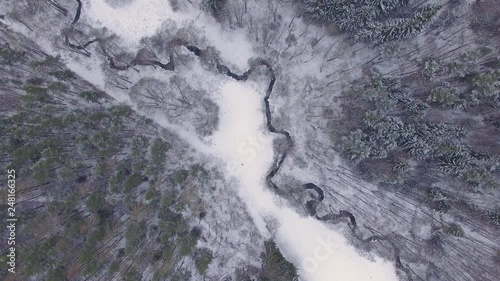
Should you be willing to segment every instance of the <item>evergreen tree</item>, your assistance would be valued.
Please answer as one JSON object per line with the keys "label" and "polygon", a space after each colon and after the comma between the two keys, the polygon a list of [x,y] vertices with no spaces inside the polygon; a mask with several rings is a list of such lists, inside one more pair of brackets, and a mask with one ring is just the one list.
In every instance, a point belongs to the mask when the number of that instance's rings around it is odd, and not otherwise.
{"label": "evergreen tree", "polygon": [[452,175],[462,175],[466,170],[472,166],[472,162],[473,160],[471,156],[470,151],[466,146],[462,145],[451,145],[444,148],[442,148],[440,152],[438,168],[445,173]]}
{"label": "evergreen tree", "polygon": [[463,173],[464,181],[468,183],[471,186],[477,189],[478,188],[486,188],[494,186],[494,181],[490,171],[484,167],[476,167],[478,168],[474,168],[470,169]]}
{"label": "evergreen tree", "polygon": [[423,118],[427,113],[427,112],[430,108],[431,107],[427,104],[418,99],[410,98],[406,98],[408,99],[401,99],[400,102],[401,103],[406,114],[410,117],[417,119]]}
{"label": "evergreen tree", "polygon": [[344,153],[352,160],[356,161],[365,159],[369,157],[371,148],[367,139],[368,136],[358,129],[358,130],[352,132],[347,136],[342,137],[341,142],[341,147]]}
{"label": "evergreen tree", "polygon": [[470,79],[470,85],[472,89],[473,94],[479,97],[497,97],[500,92],[500,70],[490,70],[485,72],[484,72],[473,75]]}
{"label": "evergreen tree", "polygon": [[101,191],[94,191],[88,198],[86,202],[86,206],[88,210],[92,213],[97,213],[100,209],[104,207],[105,201],[105,194]]}
{"label": "evergreen tree", "polygon": [[265,252],[261,254],[262,267],[262,271],[260,276],[259,281],[294,281],[298,280],[298,275],[297,270],[293,264],[289,262],[284,258],[274,242],[272,241],[266,241],[264,244],[265,248]]}
{"label": "evergreen tree", "polygon": [[397,162],[393,164],[392,171],[399,175],[403,175],[411,171],[413,167],[412,166],[409,162]]}
{"label": "evergreen tree", "polygon": [[420,9],[408,18],[399,18],[391,19],[385,22],[369,22],[363,33],[359,33],[356,38],[359,40],[365,40],[372,41],[378,44],[384,43],[390,41],[402,40],[416,35],[421,32],[430,24],[433,17],[441,7],[435,6],[426,6]]}
{"label": "evergreen tree", "polygon": [[373,128],[383,117],[383,116],[380,111],[376,110],[370,110],[365,113],[365,116],[363,120],[365,124],[369,127]]}
{"label": "evergreen tree", "polygon": [[1,48],[0,46],[0,65],[10,65],[16,62],[18,62],[22,61],[24,56],[25,56],[25,52],[16,50],[6,47],[2,46]]}
{"label": "evergreen tree", "polygon": [[383,43],[389,41],[404,39],[417,34],[430,24],[432,19],[439,9],[439,7],[429,6],[425,6],[419,9],[411,15],[401,18],[389,18],[392,14],[397,12],[409,4],[409,0],[307,0],[305,7],[305,15],[321,23],[333,23],[341,30],[351,32],[357,41],[363,40],[378,43]]}
{"label": "evergreen tree", "polygon": [[447,233],[453,236],[458,237],[462,237],[464,236],[464,232],[461,226],[457,224],[453,223],[446,227],[446,233]]}
{"label": "evergreen tree", "polygon": [[209,266],[213,259],[213,255],[212,251],[206,248],[200,248],[202,249],[197,249],[194,254],[193,258],[195,262],[195,265],[199,273],[203,276],[206,272]]}
{"label": "evergreen tree", "polygon": [[419,160],[423,160],[429,158],[434,148],[422,139],[416,137],[409,140],[406,143],[406,145],[410,154],[414,159]]}
{"label": "evergreen tree", "polygon": [[458,91],[454,88],[452,88],[448,83],[443,83],[442,85],[432,89],[427,99],[428,101],[433,102],[438,104],[444,108],[448,109],[452,109],[465,108],[465,101],[459,97]]}
{"label": "evergreen tree", "polygon": [[370,156],[374,158],[386,158],[389,151],[393,150],[398,146],[397,142],[400,136],[400,132],[405,129],[404,124],[400,118],[396,117],[389,117],[374,126],[374,131],[369,137],[371,149],[370,150]]}
{"label": "evergreen tree", "polygon": [[426,60],[423,65],[423,73],[426,79],[431,81],[435,78],[436,72],[438,72],[440,70],[441,66],[439,62],[435,60],[431,59],[427,60]]}

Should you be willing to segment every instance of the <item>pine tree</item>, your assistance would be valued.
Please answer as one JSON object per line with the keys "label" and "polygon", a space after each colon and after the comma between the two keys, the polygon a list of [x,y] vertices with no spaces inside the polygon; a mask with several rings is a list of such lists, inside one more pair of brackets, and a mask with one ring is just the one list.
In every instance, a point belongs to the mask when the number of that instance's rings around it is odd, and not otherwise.
{"label": "pine tree", "polygon": [[358,130],[352,132],[347,136],[341,137],[341,147],[344,153],[347,154],[350,159],[356,161],[365,159],[369,157],[371,148],[367,139],[368,136],[358,129]]}
{"label": "pine tree", "polygon": [[384,95],[380,95],[376,101],[375,99],[375,105],[378,110],[383,114],[386,114],[394,111],[397,107],[397,99],[395,99],[385,93]]}
{"label": "pine tree", "polygon": [[[408,5],[408,0],[306,0],[305,15],[321,23],[334,23],[340,30],[352,32],[356,40],[367,40],[374,41],[377,33],[375,31],[381,28],[384,18],[392,12],[396,11],[400,8]],[[421,20],[426,14],[423,10],[413,16]]]}
{"label": "pine tree", "polygon": [[474,168],[470,169],[463,174],[464,181],[466,182],[471,186],[475,188],[484,188],[494,186],[494,181],[493,179],[490,171],[484,167],[477,167],[479,168]]}
{"label": "pine tree", "polygon": [[[356,1],[352,0],[351,1],[347,0],[341,1],[331,0],[307,0],[306,3],[305,12],[311,17],[322,22],[332,22],[336,19],[336,15],[342,13],[352,7],[352,4]],[[342,8],[343,5],[346,8]]]}
{"label": "pine tree", "polygon": [[408,18],[399,18],[391,19],[385,22],[371,22],[367,24],[366,31],[358,36],[359,39],[372,41],[377,44],[381,44],[387,42],[405,39],[416,35],[421,32],[430,24],[432,19],[440,8],[437,6],[426,6],[420,9]]}
{"label": "pine tree", "polygon": [[447,174],[454,175],[461,175],[469,169],[472,165],[473,160],[471,156],[470,151],[466,146],[462,145],[450,145],[441,149],[440,154],[438,158],[439,163],[438,165],[438,169]]}
{"label": "pine tree", "polygon": [[444,108],[448,109],[452,109],[465,108],[465,101],[459,97],[458,91],[450,86],[450,85],[446,83],[431,90],[431,91],[427,99],[428,101],[433,102],[438,104]]}
{"label": "pine tree", "polygon": [[423,160],[429,158],[433,150],[433,148],[426,142],[422,139],[416,137],[406,142],[406,145],[410,154],[414,159],[419,160]]}
{"label": "pine tree", "polygon": [[104,96],[103,93],[96,91],[84,91],[79,93],[79,96],[88,102],[92,102],[97,103],[101,97],[102,98]]}
{"label": "pine tree", "polygon": [[470,85],[472,89],[472,93],[477,95],[479,97],[495,97],[499,95],[500,91],[500,70],[489,70],[489,71],[476,74],[471,77],[470,81]]}
{"label": "pine tree", "polygon": [[392,167],[392,171],[397,174],[399,175],[403,175],[409,172],[413,169],[412,165],[408,162],[396,162]]}
{"label": "pine tree", "polygon": [[447,233],[453,236],[458,237],[462,237],[464,236],[464,232],[461,226],[457,224],[453,223],[446,227],[446,233]]}
{"label": "pine tree", "polygon": [[105,196],[104,192],[100,191],[94,191],[88,198],[86,202],[86,206],[89,211],[90,212],[95,214],[96,213],[104,206],[105,202]]}
{"label": "pine tree", "polygon": [[297,270],[294,265],[286,260],[281,253],[274,242],[272,240],[264,242],[265,250],[261,255],[262,271],[259,277],[259,280],[266,281],[295,281],[299,278]]}
{"label": "pine tree", "polygon": [[401,99],[400,103],[401,103],[406,114],[411,117],[417,119],[423,118],[427,113],[427,112],[430,108],[430,106],[422,101],[418,99],[408,98],[404,99]]}
{"label": "pine tree", "polygon": [[367,126],[372,128],[383,118],[383,114],[380,111],[376,110],[371,110],[366,112],[363,121]]}
{"label": "pine tree", "polygon": [[436,73],[440,70],[441,66],[441,64],[437,61],[433,59],[428,59],[430,60],[426,60],[423,65],[423,73],[426,79],[430,81],[432,81],[435,77]]}
{"label": "pine tree", "polygon": [[400,132],[405,128],[404,124],[399,117],[390,117],[385,120],[376,124],[374,128],[374,132],[369,136],[371,149],[371,155],[376,158],[385,158],[388,152],[394,149],[398,146],[397,142],[400,136]]}
{"label": "pine tree", "polygon": [[1,46],[3,47],[0,47],[0,65],[4,64],[8,65],[13,64],[13,63],[22,61],[24,57],[25,53],[26,52],[16,50],[6,47]]}
{"label": "pine tree", "polygon": [[213,259],[213,255],[212,251],[207,248],[200,248],[195,251],[193,255],[193,258],[195,262],[195,265],[200,275],[204,276],[209,266]]}

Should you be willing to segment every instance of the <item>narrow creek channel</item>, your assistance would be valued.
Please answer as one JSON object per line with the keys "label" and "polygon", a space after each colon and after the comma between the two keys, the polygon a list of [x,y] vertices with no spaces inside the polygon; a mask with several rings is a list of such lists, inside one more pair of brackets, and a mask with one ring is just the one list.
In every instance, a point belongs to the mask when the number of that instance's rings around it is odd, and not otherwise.
{"label": "narrow creek channel", "polygon": [[[313,183],[303,184],[304,190],[312,190],[318,193],[317,199],[308,201],[306,205],[310,216],[301,216],[277,195],[279,188],[273,181],[273,177],[278,173],[294,144],[293,139],[288,131],[276,128],[272,122],[270,100],[276,78],[272,65],[264,59],[255,59],[248,70],[241,75],[235,74],[224,64],[217,62],[216,71],[237,81],[229,81],[221,87],[218,102],[221,111],[219,131],[214,134],[212,141],[213,149],[227,164],[229,174],[237,179],[238,190],[241,198],[259,230],[266,236],[272,235],[284,256],[296,265],[302,281],[387,281],[398,280],[393,261],[388,261],[376,256],[367,257],[356,250],[343,235],[327,226],[326,221],[348,218],[351,232],[355,238],[367,243],[379,240],[389,241],[394,249],[396,267],[406,272],[411,281],[411,276],[400,261],[398,248],[385,236],[373,236],[364,239],[356,233],[357,226],[355,216],[345,209],[336,214],[316,215],[316,206],[323,201],[324,197],[322,188]],[[164,15],[154,12],[159,10],[157,0],[133,1],[132,5],[118,9],[113,9],[101,0],[93,0],[91,3],[110,10],[104,14],[94,11],[94,16],[98,14],[106,18],[110,15],[115,15],[116,22],[110,23],[116,32],[132,38],[145,35],[141,32],[154,30],[164,21]],[[133,66],[147,66],[156,65],[167,71],[175,71],[174,55],[171,49],[168,62],[134,60],[127,64],[117,65],[101,40],[93,39],[82,45],[75,45],[66,38],[66,46],[89,56],[87,47],[97,43],[109,64],[109,67],[117,71],[123,71]],[[269,82],[262,101],[261,89],[252,86],[252,82],[245,82],[256,69],[266,67]],[[182,40],[173,40],[169,43],[171,48],[183,46],[196,56],[203,60],[203,50]],[[285,137],[287,144],[285,151],[279,155],[274,155],[273,144],[273,137]],[[77,0],[76,15],[69,28],[77,25],[82,9],[82,1]],[[128,17],[122,16],[131,14],[135,18],[140,16],[141,20],[131,24]],[[178,14],[168,12],[168,17],[174,17]],[[131,33],[125,26],[134,27]]]}
{"label": "narrow creek channel", "polygon": [[[257,67],[267,64],[261,61],[253,65],[244,75],[237,75],[231,72],[224,65],[219,65],[218,70],[237,81],[229,81],[221,87],[218,102],[221,111],[219,131],[214,134],[212,141],[214,149],[228,165],[228,172],[237,180],[239,195],[260,231],[267,236],[273,235],[276,242],[285,257],[296,265],[302,280],[309,281],[348,281],[379,280],[388,281],[397,279],[393,263],[377,257],[372,260],[362,256],[343,236],[312,216],[301,216],[280,199],[275,191],[280,188],[271,180],[279,170],[293,144],[292,138],[288,132],[274,127],[271,121],[270,98],[275,80],[273,71],[268,66],[268,74],[272,77],[262,103],[262,89],[258,89],[253,82],[244,82]],[[273,138],[283,136],[288,140],[288,150],[284,153],[275,157],[273,147]]]}

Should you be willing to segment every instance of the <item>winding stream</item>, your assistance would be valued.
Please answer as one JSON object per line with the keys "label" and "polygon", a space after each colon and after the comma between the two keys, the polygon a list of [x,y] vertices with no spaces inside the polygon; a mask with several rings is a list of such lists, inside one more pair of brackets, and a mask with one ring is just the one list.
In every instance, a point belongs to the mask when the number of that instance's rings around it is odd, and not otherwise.
{"label": "winding stream", "polygon": [[[228,102],[223,109],[232,113],[231,120],[235,117],[241,117],[245,114],[257,110],[265,113],[265,126],[270,133],[280,135],[286,139],[286,147],[282,154],[274,157],[271,138],[267,137],[265,144],[267,155],[261,155],[258,161],[242,161],[242,165],[247,177],[239,176],[241,188],[248,196],[244,201],[261,231],[269,221],[277,221],[275,240],[286,257],[296,265],[304,280],[321,281],[341,280],[346,281],[380,280],[382,281],[397,280],[393,265],[376,256],[371,260],[360,255],[355,248],[346,241],[345,237],[329,228],[322,221],[335,221],[347,218],[352,235],[357,239],[366,243],[379,240],[386,240],[393,246],[396,266],[407,274],[409,280],[413,280],[409,270],[403,266],[399,256],[399,250],[390,236],[374,235],[364,239],[358,234],[356,218],[352,213],[342,209],[338,214],[330,213],[320,216],[316,213],[316,206],[324,201],[324,193],[321,187],[313,183],[307,183],[303,185],[304,190],[313,190],[318,194],[317,198],[307,202],[305,206],[311,217],[302,217],[285,203],[277,203],[280,198],[276,195],[281,190],[273,181],[274,176],[278,173],[289,153],[294,146],[293,138],[288,131],[273,126],[270,100],[276,80],[276,76],[273,67],[267,60],[259,58],[252,61],[247,71],[240,75],[233,72],[217,59],[216,71],[238,81],[222,92]],[[122,66],[116,65],[112,57],[106,50],[105,44],[98,39],[93,39],[82,45],[71,44],[66,36],[66,46],[87,55],[87,47],[94,43],[98,44],[109,63],[109,67],[119,71],[125,70],[132,66],[141,66],[156,65],[167,71],[175,71],[175,66],[171,49],[169,62],[165,64],[155,61],[140,61],[136,59]],[[269,81],[264,98],[264,109],[261,108],[260,98],[256,91],[245,87],[242,82],[247,81],[250,75],[261,66],[266,67]],[[181,40],[174,40],[170,46],[183,46],[202,60],[206,51]],[[251,128],[246,134],[261,134],[258,122],[250,119]],[[70,29],[78,22],[81,12],[81,1],[76,0],[78,5],[75,17],[71,24]],[[232,134],[236,129],[234,124],[229,126],[223,133]],[[270,189],[261,188],[261,176],[265,176],[265,182]],[[232,96],[248,95],[243,102]],[[227,159],[233,160],[229,152]]]}
{"label": "winding stream", "polygon": [[[288,131],[281,129],[277,129],[272,122],[272,115],[270,107],[270,99],[276,79],[274,71],[270,63],[260,58],[253,61],[249,69],[241,75],[235,74],[228,67],[217,61],[217,68],[218,72],[236,80],[244,83],[248,78],[258,67],[263,66],[267,68],[267,72],[270,80],[264,98],[265,123],[267,130],[271,133],[280,135],[286,138],[287,145],[283,153],[275,157],[270,169],[265,176],[267,185],[275,193],[280,193],[279,187],[273,182],[273,178],[278,172],[282,166],[289,152],[293,149],[294,143],[292,137]],[[409,280],[413,280],[407,268],[402,265],[399,255],[399,250],[393,241],[390,236],[374,235],[363,239],[357,231],[357,224],[355,216],[350,212],[346,210],[342,210],[337,214],[331,213],[320,216],[316,214],[316,206],[324,200],[324,191],[320,187],[313,183],[307,183],[302,186],[306,190],[314,190],[319,195],[313,200],[307,201],[306,208],[309,212],[309,215],[319,221],[330,221],[334,222],[348,217],[348,224],[354,237],[359,240],[365,243],[376,241],[386,241],[393,247],[395,257],[396,267],[406,272]],[[291,214],[289,208],[278,206],[273,206],[273,210],[268,212],[272,213],[283,224],[278,229],[277,239],[291,240],[300,243],[306,243],[297,237],[319,241],[315,233],[326,233],[325,229],[322,229],[313,223],[302,218],[295,213]],[[311,280],[342,280],[368,280],[372,280],[372,276],[364,276],[360,273],[349,276],[349,274],[343,275],[340,270],[333,272],[329,270],[324,270],[325,267],[332,266],[333,259],[324,258],[329,261],[322,265],[318,265],[324,257],[316,257],[316,265],[311,265],[311,257],[306,254],[314,255],[318,251],[318,247],[312,251],[302,251],[299,254],[303,260],[302,265],[299,261],[299,269],[309,268],[312,271],[324,271],[324,273],[318,274],[311,274]],[[332,236],[329,233],[328,242],[332,248],[338,249],[340,253],[344,253],[346,250],[342,248],[341,244],[345,243],[341,238]],[[309,227],[316,230],[303,233],[299,235],[291,235],[290,232],[300,232],[300,226]],[[192,51],[195,55],[200,56],[203,51],[194,46],[187,46],[188,50]],[[354,258],[344,257],[340,256],[343,262],[361,263]],[[230,104],[234,107],[247,106],[247,102],[243,104]],[[275,204],[267,197],[266,204],[271,205]],[[294,221],[295,225],[291,225],[287,220]],[[388,276],[383,280],[391,280],[392,278]],[[291,246],[289,245],[284,245],[283,249]],[[290,233],[281,233],[286,230]],[[306,259],[302,258],[305,253]],[[336,254],[330,253],[332,257]],[[244,188],[251,188],[249,185]],[[310,266],[305,266],[308,262]],[[363,269],[368,269],[365,265]],[[287,254],[286,249],[283,253]],[[329,249],[322,249],[326,251]]]}
{"label": "winding stream", "polygon": [[[294,146],[293,140],[289,132],[285,130],[276,128],[272,123],[272,118],[269,99],[272,93],[276,78],[274,71],[270,63],[263,59],[259,59],[242,75],[233,74],[225,65],[218,64],[218,68],[219,72],[239,81],[246,81],[251,73],[253,73],[259,66],[263,66],[267,67],[270,79],[264,100],[265,108],[266,125],[269,132],[282,135],[286,138],[287,144],[285,151],[273,162],[273,167],[266,176],[266,181],[269,187],[278,192],[280,188],[272,181],[273,177],[277,174],[284,162],[288,154]],[[320,216],[316,213],[316,206],[324,200],[324,193],[323,189],[313,183],[305,183],[302,188],[315,191],[318,195],[317,199],[307,201],[305,206],[311,216],[315,217],[318,221],[331,221],[334,223],[344,218],[348,218],[348,225],[351,230],[352,235],[357,239],[365,243],[377,241],[387,241],[392,247],[394,251],[394,256],[396,267],[404,272],[407,276],[408,280],[413,280],[410,270],[402,264],[400,257],[400,250],[390,235],[374,235],[364,238],[356,231],[358,227],[355,216],[349,211],[345,210],[340,210],[338,214],[330,213]],[[367,228],[371,229],[368,225]]]}

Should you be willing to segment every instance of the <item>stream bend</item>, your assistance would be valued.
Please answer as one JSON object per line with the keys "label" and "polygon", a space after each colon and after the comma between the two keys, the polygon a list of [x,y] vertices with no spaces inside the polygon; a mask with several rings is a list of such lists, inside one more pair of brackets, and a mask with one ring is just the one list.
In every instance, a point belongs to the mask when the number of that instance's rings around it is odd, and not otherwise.
{"label": "stream bend", "polygon": [[[282,154],[276,157],[272,166],[266,177],[266,184],[279,194],[280,188],[274,183],[273,178],[279,171],[289,153],[294,148],[294,143],[292,137],[288,131],[276,128],[272,123],[272,116],[270,106],[270,99],[276,80],[276,76],[273,68],[270,62],[262,58],[254,59],[250,64],[250,68],[241,75],[234,73],[225,65],[220,62],[218,58],[215,58],[216,66],[218,72],[238,81],[246,81],[252,73],[261,66],[265,67],[269,76],[269,82],[264,99],[266,122],[266,126],[269,132],[281,135],[286,138],[286,146]],[[104,42],[96,37],[81,45],[77,45],[70,42],[69,38],[69,34],[74,31],[74,27],[80,19],[82,8],[82,4],[81,0],[76,0],[77,4],[75,16],[68,29],[63,34],[63,39],[67,47],[83,55],[88,56],[92,55],[85,49],[94,43],[98,43],[104,55],[109,63],[109,67],[115,70],[123,71],[135,66],[158,66],[164,70],[169,71],[175,71],[175,66],[173,52],[173,48],[177,46],[183,46],[202,60],[208,57],[209,51],[201,49],[181,39],[175,39],[166,44],[171,48],[168,54],[169,58],[169,63],[162,63],[156,60],[143,59],[138,56],[128,64],[122,65],[117,65],[112,56],[107,50]],[[402,271],[406,274],[409,281],[413,281],[412,275],[410,269],[401,262],[400,253],[400,249],[396,244],[395,239],[398,234],[386,235],[374,235],[364,238],[357,232],[358,226],[356,218],[350,211],[342,210],[335,214],[331,207],[330,212],[321,216],[317,214],[316,207],[324,201],[324,192],[322,188],[313,183],[306,183],[302,185],[304,190],[311,190],[317,193],[317,197],[306,202],[305,207],[309,215],[320,221],[330,221],[333,223],[343,220],[348,219],[347,223],[353,236],[358,240],[364,243],[368,243],[376,241],[386,241],[391,245],[393,249],[396,268]],[[373,232],[373,228],[369,226],[365,225],[363,226]]]}

